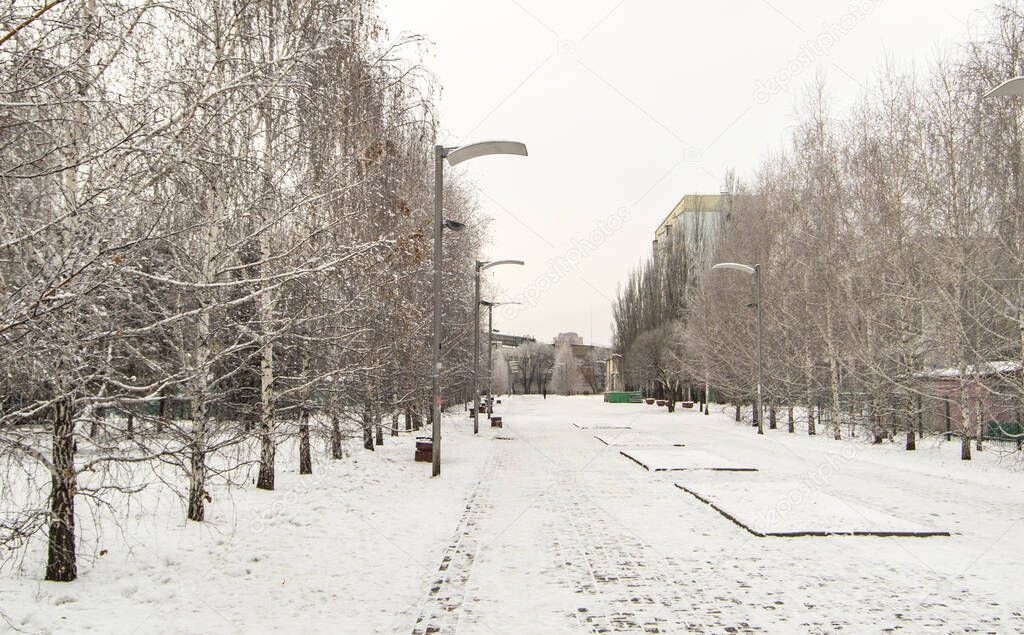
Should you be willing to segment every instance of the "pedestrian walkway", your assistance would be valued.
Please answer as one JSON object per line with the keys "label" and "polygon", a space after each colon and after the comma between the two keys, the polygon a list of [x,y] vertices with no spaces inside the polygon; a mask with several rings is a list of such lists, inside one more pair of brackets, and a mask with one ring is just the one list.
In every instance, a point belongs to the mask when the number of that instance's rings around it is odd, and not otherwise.
{"label": "pedestrian walkway", "polygon": [[[760,470],[793,475],[817,466],[837,445],[799,439],[754,438],[747,429],[720,417],[704,418],[694,412],[670,414],[645,405],[605,404],[596,399],[547,397],[509,399],[502,407],[505,425],[494,440],[436,573],[427,583],[412,633],[635,632],[660,633],[877,632],[887,628],[908,632],[945,632],[976,628],[982,632],[1010,632],[1024,628],[1024,620],[1014,605],[988,593],[993,589],[1012,587],[1012,566],[958,568],[964,556],[977,557],[985,545],[961,537],[921,539],[849,537],[756,538],[674,485],[680,473],[660,474],[640,469],[614,446],[616,432],[632,443],[647,430],[652,439],[672,439],[702,449],[747,466],[758,454]],[[833,475],[834,486],[841,490],[850,479],[870,488],[879,471],[900,496],[927,496],[929,486],[918,470],[899,471],[867,448]],[[592,427],[615,421],[623,430],[605,429],[596,440]],[[738,477],[727,473],[703,473],[701,479]],[[942,560],[963,550],[956,563]],[[983,499],[978,511],[991,512]]]}

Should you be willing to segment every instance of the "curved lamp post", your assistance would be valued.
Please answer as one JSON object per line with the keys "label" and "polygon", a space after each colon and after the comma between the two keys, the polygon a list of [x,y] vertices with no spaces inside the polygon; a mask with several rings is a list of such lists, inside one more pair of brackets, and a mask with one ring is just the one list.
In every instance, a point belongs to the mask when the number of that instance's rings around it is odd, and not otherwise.
{"label": "curved lamp post", "polygon": [[[1018,76],[1004,82],[984,95],[986,99],[991,98],[1024,97],[1024,76]],[[1024,298],[1014,307],[1017,313],[1018,328],[1020,344],[1020,359],[1024,364]],[[1019,299],[1024,297],[1024,284],[1018,284],[1017,294]],[[1024,386],[1024,374],[1022,374],[1021,382]]]}
{"label": "curved lamp post", "polygon": [[1005,81],[985,94],[983,98],[1018,96],[1024,96],[1024,76],[1018,76]]}
{"label": "curved lamp post", "polygon": [[434,149],[435,167],[433,275],[433,334],[432,357],[432,476],[438,476],[440,472],[440,454],[441,450],[440,415],[441,400],[440,391],[441,359],[441,294],[442,272],[442,229],[447,227],[456,231],[464,226],[456,221],[445,221],[443,217],[443,189],[444,163],[446,159],[451,166],[482,156],[501,154],[527,156],[527,148],[523,143],[507,141],[487,141],[459,147],[447,147],[437,144]]}
{"label": "curved lamp post", "polygon": [[492,393],[491,382],[492,382],[493,362],[493,346],[492,337],[493,333],[501,333],[493,328],[493,308],[498,306],[509,305],[520,305],[523,303],[517,302],[498,302],[480,301],[479,305],[488,306],[488,356],[487,379],[487,396],[489,401]]}
{"label": "curved lamp post", "polygon": [[758,434],[764,435],[762,398],[763,372],[762,331],[761,284],[760,264],[756,264],[752,266],[736,263],[719,263],[712,266],[712,270],[734,270],[755,276],[755,297],[757,332],[757,374],[756,415]]}
{"label": "curved lamp post", "polygon": [[[516,260],[501,260],[499,261],[476,261],[475,270],[474,335],[473,372],[474,435],[478,433],[479,427],[479,399],[480,395],[479,384],[479,347],[480,343],[479,308],[481,304],[491,304],[480,301],[480,280],[482,271],[499,265],[524,265],[524,261]],[[488,337],[488,350],[490,354],[490,331]],[[487,368],[490,372],[490,362]],[[490,316],[489,318],[489,329],[490,327]]]}

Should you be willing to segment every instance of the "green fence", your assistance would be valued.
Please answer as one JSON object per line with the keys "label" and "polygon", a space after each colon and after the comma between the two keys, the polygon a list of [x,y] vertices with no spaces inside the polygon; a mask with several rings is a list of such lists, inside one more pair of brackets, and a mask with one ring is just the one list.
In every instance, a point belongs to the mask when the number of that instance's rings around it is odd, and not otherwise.
{"label": "green fence", "polygon": [[96,414],[100,417],[104,417],[109,413],[115,413],[125,416],[130,412],[139,416],[156,418],[162,416],[172,419],[191,419],[191,403],[188,399],[169,397],[162,400],[152,400],[128,403],[123,406],[110,406],[99,409]]}
{"label": "green fence", "polygon": [[611,403],[642,403],[642,393],[639,391],[634,391],[632,392],[606,392],[604,398],[605,401]]}
{"label": "green fence", "polygon": [[1015,441],[1020,442],[1024,436],[1024,427],[1020,423],[1012,422],[1008,422],[988,421],[986,438],[993,440]]}

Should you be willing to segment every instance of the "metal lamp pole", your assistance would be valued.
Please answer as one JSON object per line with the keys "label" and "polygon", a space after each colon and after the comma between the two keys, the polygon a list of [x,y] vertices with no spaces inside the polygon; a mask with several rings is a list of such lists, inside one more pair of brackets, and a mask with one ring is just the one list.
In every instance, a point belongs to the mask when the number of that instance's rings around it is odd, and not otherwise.
{"label": "metal lamp pole", "polygon": [[479,381],[478,377],[479,369],[479,348],[480,340],[479,307],[481,303],[480,296],[480,273],[483,263],[477,260],[475,270],[474,318],[473,320],[474,338],[473,361],[473,373],[472,377],[473,391],[472,393],[473,397],[472,405],[473,411],[473,433],[478,435],[479,427]]}
{"label": "metal lamp pole", "polygon": [[493,368],[493,344],[492,337],[494,332],[493,325],[493,308],[498,306],[509,305],[517,305],[522,303],[516,302],[500,302],[480,301],[479,304],[488,307],[488,341],[487,346],[488,354],[487,377],[487,392],[488,404],[490,401],[492,388],[491,387]]}
{"label": "metal lamp pole", "polygon": [[755,271],[756,305],[757,337],[757,386],[758,434],[764,435],[763,417],[764,419],[763,396],[763,357],[762,304],[761,297],[762,293],[761,274],[760,264],[754,264]]}
{"label": "metal lamp pole", "polygon": [[442,232],[445,227],[457,231],[464,227],[461,223],[443,220],[443,176],[445,159],[452,166],[465,161],[482,156],[500,154],[527,156],[527,148],[523,143],[504,141],[490,141],[451,148],[436,144],[434,154],[435,160],[433,279],[433,336],[431,373],[432,387],[432,476],[438,476],[440,472],[440,460],[441,446],[440,415],[441,397],[440,393],[441,357],[441,294],[442,272]]}
{"label": "metal lamp pole", "polygon": [[762,293],[761,278],[761,267],[759,263],[752,266],[735,263],[719,263],[712,266],[712,270],[730,269],[753,275],[755,279],[756,329],[757,349],[757,372],[756,415],[758,434],[764,434],[763,421],[763,358],[762,335],[762,318],[761,297]]}
{"label": "metal lamp pole", "polygon": [[488,336],[487,349],[488,353],[487,374],[487,398],[489,406],[489,415],[491,412],[492,384],[493,362],[493,309],[496,304],[492,303],[488,305]]}
{"label": "metal lamp pole", "polygon": [[431,376],[432,384],[432,476],[438,476],[440,472],[440,445],[441,441],[440,428],[440,410],[441,334],[441,296],[443,209],[443,163],[445,156],[445,147],[435,145],[434,231],[433,264],[433,336]]}
{"label": "metal lamp pole", "polygon": [[[478,434],[479,426],[479,402],[480,398],[479,383],[479,347],[480,343],[479,330],[479,307],[481,303],[491,305],[480,300],[480,277],[481,271],[500,265],[524,265],[524,261],[516,260],[502,260],[500,261],[477,261],[475,267],[475,280],[474,325],[473,381],[474,427],[474,434]],[[490,336],[489,334],[488,351],[490,350]],[[490,369],[490,363],[487,368]]]}

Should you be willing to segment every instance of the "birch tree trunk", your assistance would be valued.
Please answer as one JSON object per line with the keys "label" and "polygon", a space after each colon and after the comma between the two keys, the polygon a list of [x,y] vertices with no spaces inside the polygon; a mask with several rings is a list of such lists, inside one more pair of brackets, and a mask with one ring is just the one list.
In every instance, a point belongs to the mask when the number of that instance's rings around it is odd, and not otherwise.
{"label": "birch tree trunk", "polygon": [[[52,425],[50,515],[48,542],[48,557],[45,579],[53,581],[71,581],[77,578],[77,558],[75,540],[74,506],[77,478],[74,462],[75,447],[74,430],[74,401],[72,396],[58,394],[52,408]],[[80,191],[79,176],[80,164],[84,162],[82,150],[85,144],[85,128],[88,114],[86,106],[90,91],[91,55],[95,36],[93,30],[96,7],[95,0],[81,0],[79,58],[75,66],[75,97],[72,108],[73,120],[66,127],[68,168],[63,172],[62,187],[65,199],[63,219],[61,223],[63,247],[69,254],[79,239],[79,224],[78,220]]]}
{"label": "birch tree trunk", "polygon": [[344,454],[339,418],[336,414],[331,414],[331,453],[332,459],[344,459]]}
{"label": "birch tree trunk", "polygon": [[49,534],[48,539],[48,557],[45,580],[66,582],[77,578],[77,566],[75,536],[74,501],[77,479],[74,463],[74,427],[73,398],[61,396],[52,406],[53,427]]}
{"label": "birch tree trunk", "polygon": [[[271,288],[262,288],[257,297],[260,343],[261,395],[260,439],[261,445],[260,469],[257,488],[273,491],[275,478],[276,430],[274,347],[274,299],[275,291]],[[263,213],[265,219],[271,219],[274,213],[274,173],[275,129],[273,119],[273,107],[267,98],[260,109],[264,139],[262,172],[263,176]],[[270,285],[267,276],[273,254],[270,226],[259,227],[259,240],[260,260],[258,285],[265,287]],[[268,48],[272,56],[275,51],[275,32],[272,27],[268,32]],[[273,3],[270,3],[271,17],[273,21]]]}
{"label": "birch tree trunk", "polygon": [[205,288],[197,291],[201,307],[197,318],[195,354],[191,370],[194,378],[191,391],[192,407],[192,426],[190,444],[190,478],[187,515],[188,520],[202,522],[205,516],[206,478],[206,458],[207,452],[211,385],[213,381],[212,353],[211,308],[209,304],[209,287],[215,280],[214,258],[219,241],[219,225],[212,188],[208,188],[205,200],[205,211],[206,233],[203,247],[200,277]]}
{"label": "birch tree trunk", "polygon": [[838,440],[842,439],[841,426],[839,383],[839,372],[835,346],[833,303],[829,295],[826,301],[826,338],[829,361],[830,375],[831,401],[832,425],[834,439]]}
{"label": "birch tree trunk", "polygon": [[904,420],[906,435],[906,442],[905,447],[906,451],[916,451],[916,437],[913,398],[908,396],[904,402],[904,406],[902,410],[902,417]]}
{"label": "birch tree trunk", "polygon": [[975,449],[980,452],[983,450],[984,426],[984,402],[980,397],[976,402],[976,416],[975,439],[976,444]]}
{"label": "birch tree trunk", "polygon": [[[261,450],[259,475],[257,483],[258,489],[273,490],[275,486],[275,463],[276,445],[275,436],[274,365],[273,344],[269,333],[263,331],[260,344],[261,394],[260,425],[259,432]],[[261,327],[269,329],[270,313],[269,302],[265,294],[260,294],[259,311]]]}
{"label": "birch tree trunk", "polygon": [[871,417],[873,440],[873,444],[883,444],[884,434],[882,423],[882,418],[880,405],[878,397],[874,395],[871,408]]}
{"label": "birch tree trunk", "polygon": [[[312,474],[311,446],[309,424],[310,413],[309,408],[310,388],[306,387],[302,389],[299,417],[299,473],[303,475]],[[301,373],[300,380],[305,386],[309,386],[309,347],[303,347],[301,354]]]}
{"label": "birch tree trunk", "polygon": [[371,408],[368,402],[364,406],[362,417],[362,425],[364,449],[375,451],[374,445]]}
{"label": "birch tree trunk", "polygon": [[816,435],[816,430],[814,408],[815,407],[813,393],[813,370],[810,352],[809,348],[805,348],[804,370],[805,372],[805,391],[808,433],[809,437]]}

